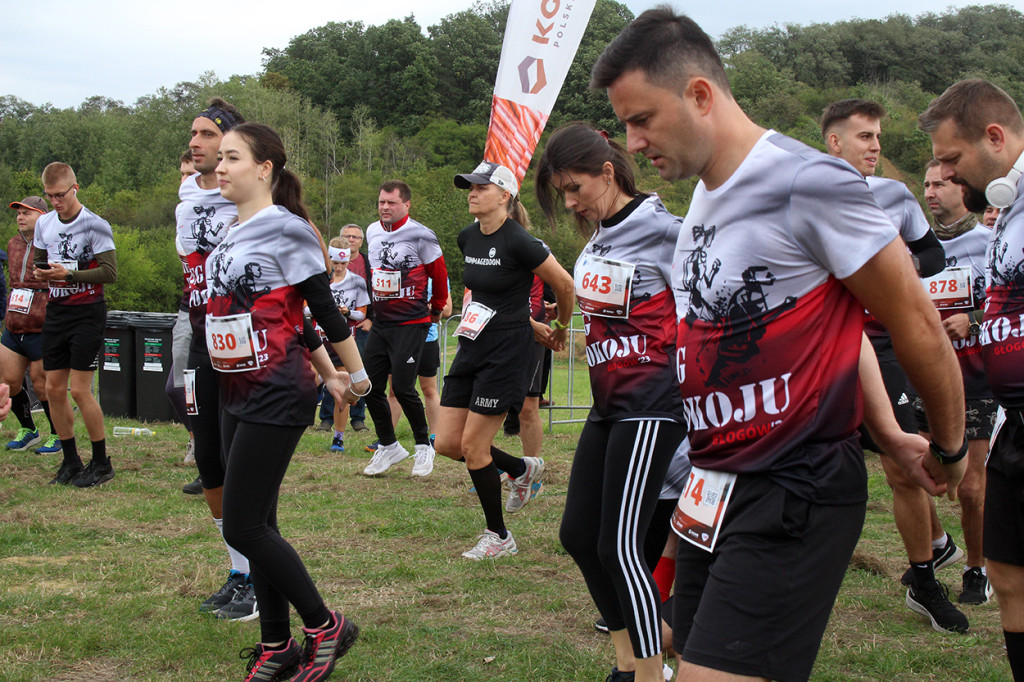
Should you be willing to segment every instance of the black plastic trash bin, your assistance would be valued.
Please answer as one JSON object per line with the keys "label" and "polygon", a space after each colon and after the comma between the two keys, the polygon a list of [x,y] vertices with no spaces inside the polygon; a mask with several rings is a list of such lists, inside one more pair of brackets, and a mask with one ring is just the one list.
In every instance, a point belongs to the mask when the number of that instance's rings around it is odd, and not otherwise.
{"label": "black plastic trash bin", "polygon": [[99,366],[99,397],[104,416],[136,418],[135,355],[134,333],[131,322],[132,313],[124,311],[107,311],[102,360]]}
{"label": "black plastic trash bin", "polygon": [[166,394],[165,388],[168,377],[172,369],[173,358],[172,349],[172,330],[177,318],[176,314],[150,313],[135,313],[132,318],[135,342],[135,378],[136,418],[145,421],[171,421],[175,419],[175,414]]}

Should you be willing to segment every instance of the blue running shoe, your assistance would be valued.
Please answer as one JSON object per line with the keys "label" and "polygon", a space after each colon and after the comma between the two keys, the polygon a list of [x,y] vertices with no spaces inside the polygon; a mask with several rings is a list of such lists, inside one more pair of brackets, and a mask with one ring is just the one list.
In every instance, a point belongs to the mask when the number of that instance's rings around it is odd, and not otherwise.
{"label": "blue running shoe", "polygon": [[62,446],[59,438],[56,434],[52,434],[46,438],[43,444],[34,451],[40,454],[53,454],[62,452]]}
{"label": "blue running shoe", "polygon": [[343,442],[343,437],[339,434],[335,432],[331,446],[330,445],[330,450],[334,452],[342,452],[345,450]]}
{"label": "blue running shoe", "polygon": [[368,452],[375,453],[379,444],[379,440],[377,440],[363,448]]}
{"label": "blue running shoe", "polygon": [[22,426],[18,431],[14,439],[6,444],[6,449],[17,451],[24,451],[37,444],[42,440],[37,430],[31,430]]}

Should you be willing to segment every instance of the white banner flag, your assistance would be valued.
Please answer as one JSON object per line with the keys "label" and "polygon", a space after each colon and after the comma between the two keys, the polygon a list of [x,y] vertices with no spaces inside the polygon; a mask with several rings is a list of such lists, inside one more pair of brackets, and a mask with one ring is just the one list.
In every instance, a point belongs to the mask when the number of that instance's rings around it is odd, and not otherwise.
{"label": "white banner flag", "polygon": [[509,12],[495,87],[485,155],[486,160],[499,163],[511,168],[521,183],[533,153],[571,65],[592,13],[596,0],[512,0]]}

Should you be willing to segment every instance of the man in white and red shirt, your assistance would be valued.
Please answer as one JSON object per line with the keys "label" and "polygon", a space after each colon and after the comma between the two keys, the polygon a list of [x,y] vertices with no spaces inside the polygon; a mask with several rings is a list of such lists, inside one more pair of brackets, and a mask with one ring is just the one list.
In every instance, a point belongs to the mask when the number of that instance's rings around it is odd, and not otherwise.
{"label": "man in white and red shirt", "polygon": [[[875,202],[862,176],[847,164],[752,123],[733,98],[726,73],[709,37],[691,20],[665,7],[644,12],[608,46],[593,69],[592,86],[606,88],[617,117],[626,124],[628,151],[645,154],[665,179],[701,177],[675,247],[673,278],[678,317],[677,370],[692,447],[693,472],[672,520],[680,541],[673,624],[680,679],[716,679],[724,673],[776,679],[808,679],[833,604],[864,522],[867,475],[856,432],[864,406],[857,380],[865,306],[888,327],[897,353],[925,401],[940,456],[958,452],[963,439],[963,394],[955,356],[893,225]],[[920,442],[918,449],[899,448],[901,463],[935,493],[962,477],[962,463],[947,468],[927,455],[927,442],[894,426],[879,435],[884,442]],[[880,397],[873,393],[868,403],[873,415]]]}
{"label": "man in white and red shirt", "polygon": [[1024,121],[1014,100],[1000,88],[979,78],[957,82],[932,102],[919,118],[920,128],[931,136],[934,157],[939,163],[940,178],[964,184],[964,204],[968,210],[981,214],[989,204],[1001,209],[987,249],[987,296],[978,336],[981,346],[981,357],[992,393],[1005,413],[1005,422],[997,421],[986,467],[983,549],[988,576],[997,595],[1008,658],[1015,680],[1024,680],[1024,328],[1024,200],[1018,197],[1024,188]]}
{"label": "man in white and red shirt", "polygon": [[[362,357],[373,387],[366,401],[379,439],[376,452],[363,473],[370,476],[380,474],[409,455],[396,438],[387,397],[387,378],[391,375],[392,389],[412,428],[415,444],[413,475],[424,476],[432,472],[434,455],[424,408],[415,386],[418,365],[430,324],[438,321],[448,298],[447,271],[439,242],[434,232],[409,216],[412,192],[406,183],[395,180],[386,182],[380,188],[378,207],[380,220],[367,227],[368,259],[371,269],[372,328]],[[428,298],[428,279],[432,284],[432,295]]]}
{"label": "man in white and red shirt", "polygon": [[[65,163],[53,162],[42,173],[44,192],[55,210],[38,218],[33,239],[36,279],[49,282],[49,294],[42,330],[43,363],[46,374],[46,393],[51,405],[51,415],[62,445],[63,461],[51,483],[90,487],[109,481],[115,474],[106,452],[103,413],[91,390],[97,356],[102,346],[106,314],[103,284],[116,281],[116,257],[112,231],[109,223],[83,206],[77,198],[78,184],[73,169]],[[87,429],[92,448],[92,459],[84,469],[78,453],[74,433],[74,413],[67,395],[69,387]]]}

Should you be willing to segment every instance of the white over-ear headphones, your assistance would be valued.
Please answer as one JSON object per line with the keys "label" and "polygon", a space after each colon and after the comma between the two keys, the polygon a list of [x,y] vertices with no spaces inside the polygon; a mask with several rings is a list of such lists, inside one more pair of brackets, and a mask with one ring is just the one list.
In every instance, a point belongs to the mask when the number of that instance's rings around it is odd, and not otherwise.
{"label": "white over-ear headphones", "polygon": [[1015,162],[1005,177],[995,179],[988,184],[985,194],[987,200],[990,205],[1000,209],[1006,208],[1018,198],[1017,183],[1024,171],[1024,153],[1022,153]]}

